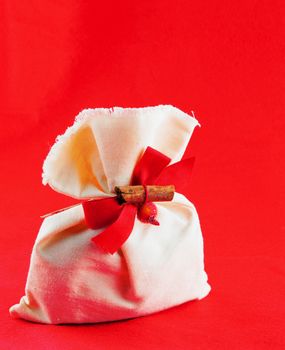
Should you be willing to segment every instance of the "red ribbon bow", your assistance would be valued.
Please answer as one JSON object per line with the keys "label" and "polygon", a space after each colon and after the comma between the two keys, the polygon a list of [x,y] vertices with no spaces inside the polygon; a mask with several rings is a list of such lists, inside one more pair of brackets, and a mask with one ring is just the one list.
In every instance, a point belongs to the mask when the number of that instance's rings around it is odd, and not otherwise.
{"label": "red ribbon bow", "polygon": [[[130,203],[119,204],[117,197],[107,197],[109,198],[93,199],[82,203],[84,211],[87,226],[92,229],[99,229],[107,226],[107,228],[93,238],[92,241],[103,250],[112,254],[118,250],[128,238],[132,231],[138,207]],[[171,159],[151,147],[148,146],[142,157],[137,164],[134,170],[132,177],[131,185],[165,185],[174,184],[177,192],[186,193],[189,187],[189,172],[193,169],[194,157],[180,161],[169,166]]]}

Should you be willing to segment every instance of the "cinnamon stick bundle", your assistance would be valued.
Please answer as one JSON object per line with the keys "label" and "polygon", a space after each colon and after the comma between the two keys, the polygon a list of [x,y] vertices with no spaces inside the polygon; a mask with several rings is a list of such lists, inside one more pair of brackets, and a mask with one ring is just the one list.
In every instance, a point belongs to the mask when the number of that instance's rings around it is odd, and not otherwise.
{"label": "cinnamon stick bundle", "polygon": [[[139,185],[134,186],[116,186],[114,189],[118,197],[119,201],[138,204],[142,203],[146,200],[150,202],[163,201],[171,201],[174,195],[175,189],[174,185],[161,186],[153,185],[145,186]],[[145,188],[146,186],[147,194]]]}

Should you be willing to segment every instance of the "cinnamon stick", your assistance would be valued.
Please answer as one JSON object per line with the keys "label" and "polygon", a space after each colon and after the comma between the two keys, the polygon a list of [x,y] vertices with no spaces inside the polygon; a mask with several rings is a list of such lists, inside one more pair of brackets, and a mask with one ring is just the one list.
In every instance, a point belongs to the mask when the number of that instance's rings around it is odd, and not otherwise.
{"label": "cinnamon stick", "polygon": [[[118,197],[119,201],[138,204],[143,203],[146,199],[146,194],[145,187],[141,185],[137,185],[135,186],[116,186],[114,189]],[[147,201],[151,202],[162,201],[171,201],[174,195],[175,189],[174,185],[161,186],[153,185],[146,186],[147,192]]]}

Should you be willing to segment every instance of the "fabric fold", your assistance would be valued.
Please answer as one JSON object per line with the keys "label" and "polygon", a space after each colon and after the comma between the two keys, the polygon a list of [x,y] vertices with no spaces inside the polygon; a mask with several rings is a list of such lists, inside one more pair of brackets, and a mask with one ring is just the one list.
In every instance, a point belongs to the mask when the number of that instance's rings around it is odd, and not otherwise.
{"label": "fabric fold", "polygon": [[166,155],[174,163],[180,160],[183,154],[195,127],[199,124],[197,120],[176,108],[168,105],[139,108],[124,108],[116,107],[112,109],[97,108],[83,110],[76,118],[74,125],[68,128],[62,136],[58,136],[57,141],[52,147],[43,165],[43,183],[48,184],[57,191],[75,198],[82,199],[111,196],[116,185],[126,185],[130,183],[135,164],[145,150],[149,146]]}

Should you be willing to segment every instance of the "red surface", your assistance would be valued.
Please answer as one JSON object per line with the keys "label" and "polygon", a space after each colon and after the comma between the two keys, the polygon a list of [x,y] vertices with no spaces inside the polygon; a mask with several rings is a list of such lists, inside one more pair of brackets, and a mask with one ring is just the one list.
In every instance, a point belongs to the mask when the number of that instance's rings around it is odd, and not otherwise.
{"label": "red surface", "polygon": [[[285,224],[284,201],[284,133],[285,125],[284,0],[196,1],[117,1],[111,2],[81,1],[21,1],[5,0],[0,3],[1,72],[1,160],[1,273],[1,310],[0,349],[247,349],[284,349],[285,282],[284,245]],[[194,135],[186,155],[196,155],[191,197],[199,212],[205,240],[206,267],[213,290],[204,301],[190,303],[150,316],[128,321],[88,326],[47,326],[9,319],[8,308],[23,295],[30,254],[40,223],[40,215],[75,202],[41,185],[41,164],[56,135],[63,132],[83,107],[141,106],[170,103],[189,113],[194,110],[202,126]]]}

